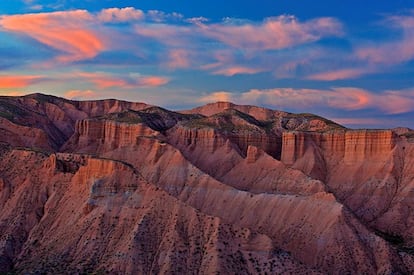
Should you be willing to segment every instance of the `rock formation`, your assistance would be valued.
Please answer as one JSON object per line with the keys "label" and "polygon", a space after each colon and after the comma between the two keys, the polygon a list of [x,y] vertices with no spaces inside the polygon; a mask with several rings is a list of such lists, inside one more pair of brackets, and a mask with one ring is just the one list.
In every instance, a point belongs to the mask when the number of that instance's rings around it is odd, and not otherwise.
{"label": "rock formation", "polygon": [[414,202],[414,147],[412,130],[405,128],[389,130],[351,130],[313,114],[294,114],[252,106],[241,106],[226,102],[210,104],[189,111],[175,112],[142,103],[107,100],[80,102],[36,94],[22,97],[0,97],[0,272],[31,273],[92,273],[131,274],[171,273],[180,274],[305,274],[407,274],[414,271]]}

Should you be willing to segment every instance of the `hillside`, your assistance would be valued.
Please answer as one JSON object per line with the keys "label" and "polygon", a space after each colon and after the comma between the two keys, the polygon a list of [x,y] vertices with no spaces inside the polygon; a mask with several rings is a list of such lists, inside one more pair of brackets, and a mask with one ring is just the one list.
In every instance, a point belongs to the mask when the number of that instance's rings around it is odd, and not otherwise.
{"label": "hillside", "polygon": [[206,274],[408,274],[414,271],[414,165],[413,131],[407,128],[376,130],[352,130],[314,114],[298,114],[224,102],[213,103],[190,110],[177,112],[146,104],[115,100],[73,101],[41,94],[19,97],[0,97],[0,271],[13,273]]}

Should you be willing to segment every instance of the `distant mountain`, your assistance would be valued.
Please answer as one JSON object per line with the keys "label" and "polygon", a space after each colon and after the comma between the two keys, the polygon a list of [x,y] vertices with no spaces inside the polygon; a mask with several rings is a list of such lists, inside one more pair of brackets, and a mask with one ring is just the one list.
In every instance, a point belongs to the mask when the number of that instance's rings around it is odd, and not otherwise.
{"label": "distant mountain", "polygon": [[217,102],[186,111],[174,112],[152,105],[115,100],[75,101],[39,94],[20,97],[0,97],[0,272],[22,273],[201,274],[408,274],[414,271],[414,203],[414,132],[407,128],[388,130],[352,130],[313,114],[295,114],[252,106],[237,105],[227,102]]}

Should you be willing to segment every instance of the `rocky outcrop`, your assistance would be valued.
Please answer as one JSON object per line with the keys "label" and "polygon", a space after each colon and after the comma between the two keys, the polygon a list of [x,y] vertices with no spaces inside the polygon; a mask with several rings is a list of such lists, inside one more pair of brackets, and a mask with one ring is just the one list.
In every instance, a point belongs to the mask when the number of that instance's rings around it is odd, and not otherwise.
{"label": "rocky outcrop", "polygon": [[[142,110],[151,106],[143,103],[138,103],[116,100],[78,101],[73,101],[51,96],[40,94],[32,94],[21,97],[0,97],[0,117],[1,117],[15,124],[41,130],[46,134],[45,142],[54,150],[58,150],[71,136],[74,132],[75,124],[77,120],[103,115],[116,112],[122,112],[128,110]],[[0,120],[0,126],[7,123]]]}
{"label": "rocky outcrop", "polygon": [[[317,270],[312,270],[281,249],[276,250],[270,237],[247,228],[229,224],[218,217],[208,215],[195,209],[145,181],[133,167],[118,161],[91,158],[74,174],[63,174],[53,170],[54,175],[47,178],[39,177],[51,167],[46,164],[54,161],[50,157],[27,151],[9,151],[7,155],[20,156],[11,161],[4,155],[0,156],[1,167],[0,173],[7,181],[22,192],[13,192],[6,201],[2,201],[8,208],[0,213],[0,272],[12,271],[19,273],[35,272],[72,273],[98,272],[117,273],[252,273],[256,272],[279,273],[293,272],[298,273],[308,272],[318,274]],[[9,168],[23,166],[23,160],[28,169],[37,168],[22,181],[18,170]],[[30,196],[21,195],[30,191]],[[67,156],[59,155],[63,158],[71,158]],[[5,161],[9,161],[11,165],[6,165]]]}
{"label": "rocky outcrop", "polygon": [[189,110],[181,111],[181,113],[190,114],[201,114],[208,117],[216,115],[227,111],[228,110],[235,110],[253,117],[257,120],[263,122],[268,125],[272,124],[272,126],[277,134],[278,133],[283,130],[318,131],[325,131],[335,129],[344,129],[344,127],[334,122],[313,114],[306,113],[300,114],[294,114],[255,106],[245,105],[238,105],[228,102],[215,102],[217,103],[212,103]]}
{"label": "rocky outcrop", "polygon": [[414,233],[410,226],[413,222],[405,210],[411,207],[407,200],[412,197],[411,191],[414,171],[412,167],[414,145],[404,137],[399,137],[395,131],[389,130],[350,130],[341,132],[323,133],[309,133],[299,132],[283,133],[282,162],[293,168],[298,169],[315,178],[323,179],[330,191],[334,193],[337,199],[349,207],[356,215],[391,241],[395,240],[395,235],[399,240],[399,246],[407,249],[413,245]]}
{"label": "rocky outcrop", "polygon": [[13,146],[24,147],[36,148],[49,151],[53,150],[51,145],[46,134],[43,130],[35,128],[18,125],[6,119],[0,117],[0,141],[4,143],[9,144]]}
{"label": "rocky outcrop", "polygon": [[222,102],[207,105],[183,114],[144,104],[112,100],[78,102],[38,94],[17,98],[0,97],[0,128],[4,131],[0,138],[0,272],[31,273],[122,273],[145,274],[155,273],[196,274],[308,273],[339,274],[406,274],[413,270],[414,220],[412,213],[414,150],[410,129],[378,130],[347,130],[328,120],[311,114],[294,114]]}
{"label": "rocky outcrop", "polygon": [[[335,266],[338,272],[360,271],[369,273],[376,265],[380,266],[381,273],[399,270],[390,262],[399,261],[397,257],[382,239],[373,235],[336,201],[334,196],[323,191],[323,184],[317,181],[313,181],[302,173],[284,168],[284,164],[273,165],[264,157],[265,153],[258,154],[257,165],[249,168],[255,171],[262,169],[263,174],[257,174],[259,178],[269,173],[268,178],[259,183],[255,193],[233,188],[207,175],[189,163],[179,151],[168,144],[162,145],[157,141],[145,139],[145,143],[141,142],[129,148],[119,148],[105,153],[103,157],[118,159],[131,164],[134,167],[139,167],[139,173],[146,179],[176,198],[206,214],[219,217],[227,223],[234,224],[241,227],[247,227],[270,237],[277,246],[291,252],[293,256],[310,266],[319,266],[323,271],[331,270],[329,266]],[[239,173],[239,179],[248,176],[245,172],[251,163],[241,161],[233,169]],[[366,250],[376,251],[374,259],[364,257]],[[269,186],[277,188],[272,189],[265,185],[266,181],[273,178],[277,181]],[[269,162],[268,170],[263,170],[262,165]],[[327,255],[338,255],[329,260]],[[154,155],[160,156],[154,163]],[[350,245],[342,246],[338,243],[347,243]],[[337,232],[337,227],[346,231]],[[229,175],[229,179],[235,177],[237,182],[237,177]],[[260,218],[256,215],[262,210]],[[158,150],[162,150],[162,155],[158,154]],[[363,242],[359,237],[365,236]],[[285,182],[291,178],[291,183]],[[325,223],[320,220],[323,216]],[[364,264],[358,264],[361,260]],[[278,222],[283,219],[283,223]]]}
{"label": "rocky outcrop", "polygon": [[198,107],[190,110],[182,111],[180,113],[193,114],[201,114],[205,116],[211,116],[222,112],[228,109],[235,109],[239,111],[250,115],[254,117],[258,120],[263,120],[263,121],[275,119],[287,114],[287,112],[277,111],[250,105],[237,105],[230,102],[217,102],[215,103],[211,103],[204,106]]}
{"label": "rocky outcrop", "polygon": [[281,161],[288,165],[292,165],[305,156],[306,153],[310,150],[319,152],[327,162],[342,161],[348,165],[354,165],[361,162],[375,159],[377,160],[388,156],[396,144],[396,136],[392,130],[348,130],[346,131],[338,131],[322,133],[296,132],[284,132],[282,138],[282,152]]}
{"label": "rocky outcrop", "polygon": [[76,122],[75,131],[74,135],[71,138],[62,148],[63,151],[76,151],[80,149],[89,147],[93,149],[88,151],[97,151],[95,152],[110,150],[115,148],[128,146],[132,144],[136,144],[138,137],[154,138],[160,135],[160,133],[141,123],[135,124],[125,123],[108,120],[92,119],[88,119],[86,120],[80,120]]}

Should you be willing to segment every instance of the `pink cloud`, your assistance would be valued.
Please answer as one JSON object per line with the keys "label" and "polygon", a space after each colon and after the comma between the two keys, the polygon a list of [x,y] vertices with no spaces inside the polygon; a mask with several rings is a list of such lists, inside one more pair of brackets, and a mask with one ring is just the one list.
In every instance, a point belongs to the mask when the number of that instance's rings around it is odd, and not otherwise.
{"label": "pink cloud", "polygon": [[189,51],[182,49],[174,49],[169,51],[168,56],[168,60],[166,64],[167,67],[172,68],[188,68],[190,65]]}
{"label": "pink cloud", "polygon": [[1,95],[10,96],[22,96],[26,94],[25,92],[17,91],[14,91],[10,92],[2,92]]}
{"label": "pink cloud", "polygon": [[0,87],[1,89],[10,88],[23,88],[35,83],[43,79],[43,76],[29,75],[22,76],[16,75],[5,75],[0,76]]}
{"label": "pink cloud", "polygon": [[76,74],[76,75],[85,79],[90,82],[94,83],[98,88],[106,88],[118,86],[121,87],[129,86],[128,85],[127,81],[121,78],[112,76],[104,73],[97,73],[81,72]]}
{"label": "pink cloud", "polygon": [[409,112],[414,110],[414,90],[404,90],[394,91],[386,91],[376,98],[376,105],[387,113],[390,114],[396,114]]}
{"label": "pink cloud", "polygon": [[65,92],[64,97],[68,98],[69,99],[88,99],[95,98],[97,97],[97,93],[91,90],[72,90]]}
{"label": "pink cloud", "polygon": [[168,83],[169,81],[169,79],[164,77],[148,76],[146,77],[140,77],[137,82],[136,81],[137,86],[146,87],[156,87],[164,85]]}
{"label": "pink cloud", "polygon": [[76,10],[74,11],[30,14],[3,16],[0,19],[0,26],[4,29],[11,32],[21,33],[31,37],[41,43],[49,46],[62,52],[64,54],[57,56],[56,60],[60,62],[70,62],[93,58],[100,52],[104,50],[105,46],[97,33],[87,28],[86,23],[94,18],[87,11],[81,10]]}
{"label": "pink cloud", "polygon": [[165,77],[153,76],[130,75],[126,76],[120,76],[103,73],[97,72],[93,73],[85,72],[81,72],[76,74],[77,76],[81,77],[90,82],[94,83],[97,87],[102,89],[107,88],[115,87],[127,89],[145,87],[155,87],[164,85],[168,83],[169,79]]}
{"label": "pink cloud", "polygon": [[272,50],[285,48],[301,44],[313,42],[327,36],[337,36],[342,35],[342,27],[340,23],[332,18],[318,18],[301,23],[293,16],[278,16],[280,17],[268,18],[260,24],[250,23],[234,24],[228,20],[221,23],[211,24],[204,24],[205,20],[201,20],[189,21],[193,23],[187,26],[183,25],[161,24],[141,24],[136,26],[135,30],[139,35],[154,38],[165,44],[174,45],[181,45],[190,38],[197,39],[212,39],[233,47],[242,48],[249,50]]}
{"label": "pink cloud", "polygon": [[240,104],[255,104],[259,105],[264,102],[278,109],[291,108],[302,109],[321,106],[341,110],[377,109],[387,114],[396,114],[410,112],[414,111],[414,90],[385,91],[377,93],[363,89],[348,87],[341,87],[322,90],[314,89],[295,89],[291,88],[259,89],[254,89],[241,93],[232,93],[223,91],[210,94],[201,98],[203,102],[217,100],[221,97],[225,97],[225,101],[233,101]]}
{"label": "pink cloud", "polygon": [[384,125],[384,121],[383,119],[367,118],[330,118],[331,120],[343,125]]}
{"label": "pink cloud", "polygon": [[145,37],[151,38],[169,46],[180,47],[186,47],[193,42],[190,41],[197,39],[199,35],[196,30],[192,27],[188,26],[182,26],[160,23],[158,24],[140,24],[135,26],[135,32],[139,35]]}
{"label": "pink cloud", "polygon": [[403,16],[392,16],[387,18],[384,23],[385,27],[391,28],[401,33],[401,35],[398,39],[380,44],[377,42],[371,45],[358,47],[355,52],[355,55],[358,59],[370,62],[376,64],[392,65],[407,61],[414,59],[414,13],[410,13],[409,15]]}
{"label": "pink cloud", "polygon": [[263,69],[252,68],[240,66],[231,66],[233,67],[229,67],[217,70],[212,73],[218,75],[233,76],[239,74],[255,74],[263,71]]}
{"label": "pink cloud", "polygon": [[144,14],[142,10],[136,9],[132,7],[128,7],[124,8],[110,8],[101,10],[101,11],[97,16],[100,21],[105,22],[123,22],[140,20],[144,18]]}
{"label": "pink cloud", "polygon": [[373,72],[373,70],[368,68],[362,68],[358,69],[344,69],[329,71],[319,73],[310,75],[305,78],[307,79],[314,80],[329,81],[340,80],[344,79],[357,78],[366,74]]}
{"label": "pink cloud", "polygon": [[227,102],[232,101],[233,97],[232,93],[226,92],[214,92],[199,99],[199,102],[205,103],[218,102],[216,101]]}
{"label": "pink cloud", "polygon": [[246,23],[240,24],[225,23],[208,25],[204,24],[198,24],[202,33],[206,36],[215,39],[233,47],[251,50],[271,50],[287,48],[301,44],[313,42],[318,40],[323,37],[330,36],[337,36],[342,35],[342,27],[339,22],[332,18],[318,18],[302,23],[298,21],[296,17],[284,15],[279,17],[269,18],[261,24]]}
{"label": "pink cloud", "polygon": [[335,108],[341,109],[352,110],[357,110],[369,107],[373,104],[373,99],[376,95],[363,89],[349,87],[341,88],[334,88],[329,91],[325,91],[319,92],[320,96],[324,96],[328,106]]}
{"label": "pink cloud", "polygon": [[[160,43],[166,47],[162,52],[162,57],[165,61],[165,50],[168,57],[167,61],[161,63],[171,68],[183,68],[194,65],[203,70],[210,70],[216,74],[228,75],[245,74],[253,74],[258,72],[275,70],[274,64],[270,64],[269,60],[257,60],[267,51],[282,49],[316,41],[324,37],[342,35],[342,25],[333,18],[322,18],[301,22],[292,16],[280,16],[273,18],[269,18],[259,23],[243,21],[226,20],[220,23],[210,23],[204,18],[196,18],[184,21],[190,24],[158,23],[140,23],[135,25],[135,31],[143,42],[150,39]],[[254,69],[248,65],[250,60],[254,60],[257,65]],[[217,56],[217,52],[226,52],[223,57]],[[234,47],[243,49],[243,51],[235,51]],[[281,59],[279,56],[272,59]],[[257,55],[257,51],[262,52]]]}

